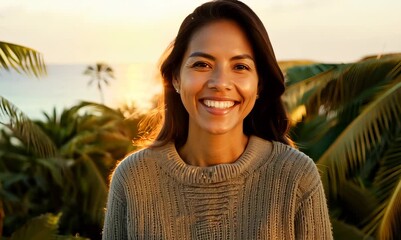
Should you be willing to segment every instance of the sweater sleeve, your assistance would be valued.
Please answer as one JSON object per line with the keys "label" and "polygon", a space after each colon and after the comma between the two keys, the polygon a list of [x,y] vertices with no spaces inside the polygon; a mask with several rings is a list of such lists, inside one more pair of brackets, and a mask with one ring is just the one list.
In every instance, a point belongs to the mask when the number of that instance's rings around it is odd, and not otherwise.
{"label": "sweater sleeve", "polygon": [[299,185],[298,191],[300,199],[295,218],[295,229],[296,239],[310,239],[329,240],[333,239],[331,226],[326,199],[322,183],[316,166],[310,158],[309,164],[306,164],[303,176]]}
{"label": "sweater sleeve", "polygon": [[128,239],[127,232],[127,215],[126,204],[124,194],[123,181],[123,176],[120,164],[113,174],[108,195],[107,205],[104,224],[103,229],[102,240],[121,240]]}

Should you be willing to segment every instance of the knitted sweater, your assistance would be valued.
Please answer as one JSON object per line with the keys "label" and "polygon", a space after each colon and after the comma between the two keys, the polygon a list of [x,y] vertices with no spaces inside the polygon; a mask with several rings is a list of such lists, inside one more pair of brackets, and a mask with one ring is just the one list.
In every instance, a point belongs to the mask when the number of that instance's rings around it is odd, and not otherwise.
{"label": "knitted sweater", "polygon": [[113,174],[109,192],[103,234],[103,239],[200,239],[287,239],[332,239],[331,226],[325,197],[319,174],[313,161],[303,153],[279,142],[269,142],[252,135],[245,150],[238,160],[230,164],[221,164],[209,167],[200,167],[188,165],[180,158],[173,143],[154,149],[145,149],[132,154],[120,163]]}

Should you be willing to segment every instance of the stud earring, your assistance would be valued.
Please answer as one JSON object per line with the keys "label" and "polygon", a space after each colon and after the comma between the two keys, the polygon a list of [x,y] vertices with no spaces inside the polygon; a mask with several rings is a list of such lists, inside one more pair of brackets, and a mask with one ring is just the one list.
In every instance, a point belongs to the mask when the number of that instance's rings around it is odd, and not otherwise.
{"label": "stud earring", "polygon": [[177,89],[175,89],[178,94],[181,92]]}

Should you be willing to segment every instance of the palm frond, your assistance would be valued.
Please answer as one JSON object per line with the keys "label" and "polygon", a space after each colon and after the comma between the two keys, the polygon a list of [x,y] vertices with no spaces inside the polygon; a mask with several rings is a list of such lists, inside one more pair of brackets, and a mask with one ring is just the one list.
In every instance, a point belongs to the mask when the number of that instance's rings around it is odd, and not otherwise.
{"label": "palm frond", "polygon": [[90,111],[97,111],[103,113],[108,116],[114,116],[118,118],[123,118],[123,116],[121,112],[106,106],[106,105],[93,102],[83,101],[76,106],[81,110],[87,109]]}
{"label": "palm frond", "polygon": [[15,240],[30,239],[34,240],[53,239],[56,237],[58,230],[58,224],[61,214],[55,215],[49,213],[37,217],[32,219],[19,229],[15,232],[11,236],[10,240]]}
{"label": "palm frond", "polygon": [[[105,205],[108,191],[108,187],[104,177],[99,170],[95,163],[96,159],[94,159],[89,156],[89,152],[88,152],[80,156],[85,167],[85,181],[88,185],[87,189],[86,198],[84,199],[83,206],[84,211],[90,215],[92,219],[96,221],[101,224],[103,217],[103,209]],[[97,186],[95,187],[88,187],[90,186]]]}
{"label": "palm frond", "polygon": [[[0,123],[12,130],[16,137],[17,137],[30,149],[41,157],[52,157],[56,156],[57,149],[49,137],[33,122],[21,111],[19,109],[6,99],[0,96]],[[7,122],[4,120],[6,118]]]}
{"label": "palm frond", "polygon": [[[342,209],[342,213],[340,214],[340,218],[347,219],[347,222],[352,224],[356,226],[359,226],[361,222],[371,215],[371,214],[376,208],[380,204],[375,195],[367,188],[360,183],[357,178],[352,181],[351,180],[342,182],[338,189],[338,203],[341,203]],[[358,201],[354,200],[358,199]]]}
{"label": "palm frond", "polygon": [[401,176],[401,128],[399,128],[395,137],[390,142],[387,147],[387,148],[379,162],[379,171],[378,169],[375,179],[374,177],[373,185],[376,190],[377,194],[381,200],[387,199],[389,193],[393,190]]}
{"label": "palm frond", "polygon": [[46,69],[45,64],[43,58],[41,54],[35,50],[30,48],[14,44],[0,41],[0,66],[7,70],[13,69],[19,73],[23,72],[27,74],[32,74],[37,77],[46,74]]}
{"label": "palm frond", "polygon": [[87,131],[83,131],[78,134],[71,139],[61,147],[60,152],[63,156],[73,157],[74,153],[80,151],[77,149],[79,149],[92,142],[96,140],[96,133],[91,132]]}
{"label": "palm frond", "polygon": [[363,61],[371,59],[382,59],[395,58],[399,58],[401,57],[401,53],[388,53],[386,54],[380,54],[370,55],[366,56],[359,60],[359,61]]}
{"label": "palm frond", "polygon": [[398,183],[396,186],[389,201],[379,228],[378,235],[379,239],[388,240],[395,239],[396,237],[401,235],[401,228],[400,230],[401,222],[401,179],[400,177]]}
{"label": "palm frond", "polygon": [[374,96],[380,87],[387,84],[401,74],[401,57],[397,58],[374,59],[352,64],[343,69],[337,77],[328,82],[326,86],[318,89],[314,95],[310,98],[306,107],[308,113],[317,114],[319,109],[323,106],[326,112],[342,110],[343,106],[350,106],[350,102],[359,102],[363,104],[365,102],[370,98]]}
{"label": "palm frond", "polygon": [[285,71],[286,84],[289,86],[305,80],[312,77],[320,74],[334,68],[340,68],[340,67],[345,64],[329,64],[317,63],[319,64],[304,65],[296,66],[289,68]]}
{"label": "palm frond", "polygon": [[333,235],[334,239],[349,240],[373,240],[374,238],[368,235],[367,235],[354,226],[346,223],[342,221],[335,219],[331,219],[331,222],[333,226]]}
{"label": "palm frond", "polygon": [[366,158],[366,154],[383,141],[382,138],[384,131],[392,131],[392,127],[396,127],[401,125],[401,76],[400,76],[394,80],[394,84],[389,85],[387,89],[379,94],[374,100],[367,105],[359,115],[338,137],[325,152],[317,162],[322,172],[322,180],[326,190],[330,189],[328,194],[337,197],[339,184],[347,179],[347,175],[365,162]]}
{"label": "palm frond", "polygon": [[286,89],[283,99],[287,107],[287,110],[292,113],[301,105],[306,104],[308,97],[318,89],[326,85],[328,81],[329,81],[336,77],[337,74],[336,67],[333,67],[315,76],[306,79],[302,81],[299,81],[291,85]]}
{"label": "palm frond", "polygon": [[316,63],[316,62],[309,60],[289,60],[287,61],[278,61],[278,64],[282,72],[285,73],[288,69],[299,66],[311,65]]}
{"label": "palm frond", "polygon": [[[372,233],[379,229],[379,233],[384,231],[388,234],[395,231],[395,229],[390,230],[391,226],[393,226],[395,221],[398,227],[401,223],[399,217],[400,213],[398,208],[401,204],[399,196],[398,197],[401,181],[401,127],[397,132],[395,139],[391,140],[386,149],[379,163],[379,168],[373,182],[373,187],[375,194],[380,202],[376,208],[371,214],[363,223],[363,231]],[[394,214],[398,211],[398,215]]]}

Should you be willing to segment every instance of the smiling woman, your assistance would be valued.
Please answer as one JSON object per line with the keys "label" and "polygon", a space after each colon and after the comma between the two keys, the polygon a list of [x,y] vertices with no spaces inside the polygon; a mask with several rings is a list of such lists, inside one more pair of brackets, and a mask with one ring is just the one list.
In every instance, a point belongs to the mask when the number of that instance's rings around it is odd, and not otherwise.
{"label": "smiling woman", "polygon": [[183,21],[171,50],[162,64],[160,69],[163,80],[164,94],[160,109],[162,116],[161,126],[155,128],[156,137],[146,148],[130,155],[119,164],[113,174],[109,194],[103,234],[103,239],[332,239],[331,228],[323,187],[315,164],[309,157],[295,149],[287,135],[289,128],[289,121],[281,99],[284,89],[284,78],[277,63],[268,35],[261,21],[247,5],[237,0],[216,0],[200,6]]}
{"label": "smiling woman", "polygon": [[[218,134],[228,140],[237,140],[243,138],[243,121],[253,108],[256,99],[258,88],[258,78],[255,64],[253,60],[253,51],[244,33],[235,22],[222,20],[203,27],[193,35],[192,39],[184,56],[179,76],[172,81],[176,90],[180,92],[182,102],[189,115],[189,136],[197,136],[197,139],[188,139],[186,146],[193,146],[188,141],[203,139],[208,139],[210,134]],[[242,152],[245,146],[235,146],[238,151],[233,157],[225,154],[226,160],[221,157],[214,163],[209,161],[208,165],[213,165],[235,160]],[[184,147],[181,152],[193,151]]]}

